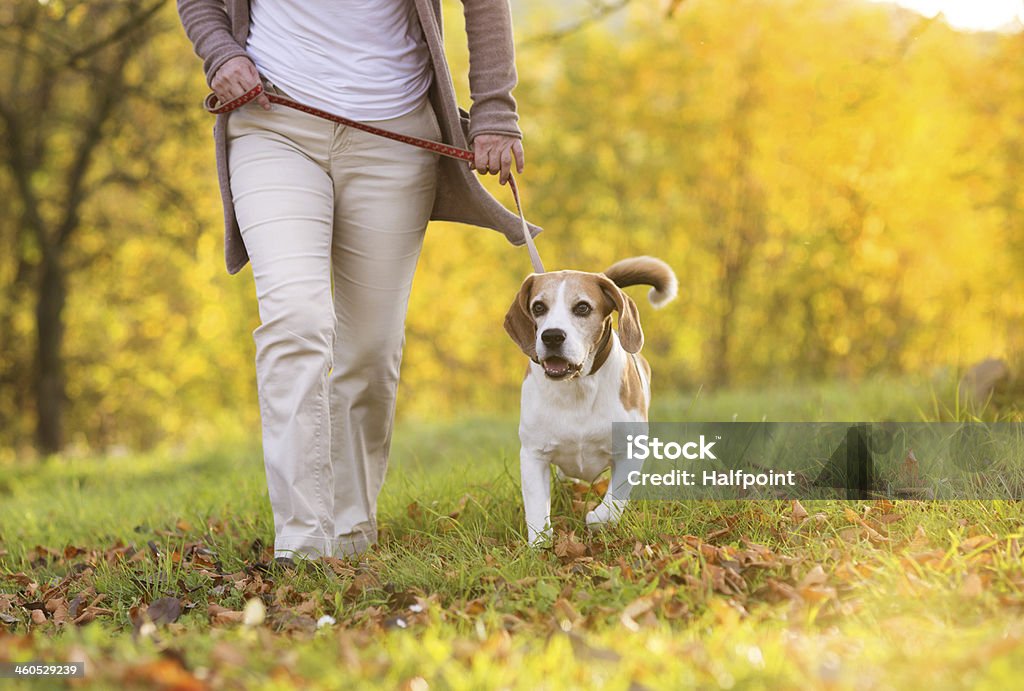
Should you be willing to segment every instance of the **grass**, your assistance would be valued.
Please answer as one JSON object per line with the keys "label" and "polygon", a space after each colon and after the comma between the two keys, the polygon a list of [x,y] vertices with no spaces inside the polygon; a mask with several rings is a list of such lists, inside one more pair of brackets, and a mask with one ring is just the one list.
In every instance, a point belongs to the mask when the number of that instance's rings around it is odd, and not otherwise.
{"label": "grass", "polygon": [[[29,468],[3,468],[0,491],[0,660],[88,660],[88,684],[100,688],[682,688],[1001,688],[1013,685],[1024,662],[1024,509],[1016,502],[720,502],[635,503],[618,527],[590,534],[582,522],[594,490],[561,484],[555,489],[556,541],[551,550],[524,547],[514,417],[437,422],[405,421],[398,428],[380,509],[382,543],[360,561],[331,560],[292,571],[263,571],[273,534],[260,451],[251,441],[109,458],[53,458]],[[879,381],[857,387],[836,385],[680,398],[661,396],[654,420],[934,420],[936,399],[923,384]],[[95,601],[95,621],[78,627],[58,613],[78,595],[76,614]],[[174,623],[161,622],[158,612],[160,598],[174,598],[182,612]],[[53,609],[37,624],[23,605],[50,601]],[[315,628],[325,614],[337,623]]]}

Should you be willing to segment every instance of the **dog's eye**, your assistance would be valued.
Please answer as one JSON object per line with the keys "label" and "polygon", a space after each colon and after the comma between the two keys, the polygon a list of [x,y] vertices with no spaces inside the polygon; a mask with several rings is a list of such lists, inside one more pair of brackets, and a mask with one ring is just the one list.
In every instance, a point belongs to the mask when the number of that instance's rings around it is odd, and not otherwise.
{"label": "dog's eye", "polygon": [[546,313],[548,309],[546,305],[542,302],[538,301],[533,304],[531,308],[532,314],[535,316],[540,316]]}
{"label": "dog's eye", "polygon": [[578,316],[586,316],[590,314],[592,310],[592,306],[585,302],[580,302],[575,305],[573,309],[573,313]]}

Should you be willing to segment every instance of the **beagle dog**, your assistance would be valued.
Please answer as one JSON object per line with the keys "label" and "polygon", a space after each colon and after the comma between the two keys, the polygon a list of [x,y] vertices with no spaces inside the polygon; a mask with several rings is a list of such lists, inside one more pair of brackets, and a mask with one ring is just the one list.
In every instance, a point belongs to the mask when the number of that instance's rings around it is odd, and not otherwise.
{"label": "beagle dog", "polygon": [[[504,328],[530,360],[522,387],[519,434],[522,489],[529,543],[534,546],[551,538],[550,509],[550,465],[556,466],[560,474],[590,482],[612,465],[611,479],[602,502],[585,516],[588,527],[617,522],[627,505],[630,487],[626,479],[629,470],[613,463],[612,422],[647,422],[651,391],[651,369],[640,352],[644,339],[635,302],[620,289],[640,284],[653,286],[647,297],[656,309],[676,297],[678,283],[672,268],[659,259],[644,256],[621,260],[600,274],[568,270],[528,275],[504,318]],[[618,312],[618,329],[613,328],[612,312]]]}

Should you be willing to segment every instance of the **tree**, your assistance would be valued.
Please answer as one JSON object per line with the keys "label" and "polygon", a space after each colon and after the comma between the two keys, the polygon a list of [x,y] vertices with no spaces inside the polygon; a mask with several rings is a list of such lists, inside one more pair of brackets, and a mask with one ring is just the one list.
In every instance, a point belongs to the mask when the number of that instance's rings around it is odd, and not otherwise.
{"label": "tree", "polygon": [[[149,40],[162,29],[156,19],[167,0],[133,3],[113,1],[47,2],[20,0],[5,8],[0,31],[0,63],[5,66],[4,98],[0,100],[0,155],[13,209],[0,226],[4,245],[15,250],[3,257],[4,294],[0,301],[0,323],[10,327],[21,298],[34,302],[34,340],[31,366],[15,354],[0,363],[0,380],[6,387],[29,378],[37,447],[45,453],[62,448],[65,383],[62,350],[69,279],[97,256],[76,245],[90,201],[111,185],[137,189],[155,181],[131,174],[148,155],[145,147],[124,153],[107,146],[128,119],[125,114],[139,98],[167,101],[149,89],[154,71],[138,58]],[[25,352],[14,341],[16,329],[6,327],[0,334],[0,347],[6,353]]]}

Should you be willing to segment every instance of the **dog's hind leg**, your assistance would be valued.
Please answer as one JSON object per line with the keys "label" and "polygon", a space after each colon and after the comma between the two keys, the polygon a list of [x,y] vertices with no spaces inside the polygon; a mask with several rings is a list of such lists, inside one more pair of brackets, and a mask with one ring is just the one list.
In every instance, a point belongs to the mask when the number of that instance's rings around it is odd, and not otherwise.
{"label": "dog's hind leg", "polygon": [[613,464],[611,476],[605,496],[600,504],[586,515],[586,524],[590,527],[599,527],[605,524],[617,522],[626,508],[629,500],[631,485],[628,480],[631,470],[639,470],[641,463],[624,461]]}

